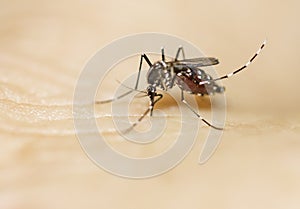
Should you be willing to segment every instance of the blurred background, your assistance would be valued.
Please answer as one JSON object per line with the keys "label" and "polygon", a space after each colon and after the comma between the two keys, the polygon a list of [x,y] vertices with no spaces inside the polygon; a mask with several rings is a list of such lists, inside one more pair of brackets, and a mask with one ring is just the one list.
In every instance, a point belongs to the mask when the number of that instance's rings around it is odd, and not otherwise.
{"label": "blurred background", "polygon": [[[0,99],[0,209],[34,208],[189,208],[275,208],[300,208],[300,180],[300,143],[299,139],[300,127],[299,113],[300,96],[298,92],[300,71],[297,63],[300,45],[299,15],[300,1],[235,0],[213,1],[139,1],[135,0],[123,1],[118,0],[106,1],[87,0],[35,1],[2,1],[0,3]],[[200,150],[208,130],[205,126],[199,130],[199,136],[193,149],[186,159],[177,167],[158,177],[142,180],[130,180],[114,176],[97,167],[85,154],[76,138],[72,118],[72,105],[74,89],[78,78],[85,64],[96,51],[118,38],[134,33],[157,32],[172,34],[194,43],[207,55],[219,58],[220,63],[216,68],[220,75],[230,72],[245,63],[257,49],[266,37],[267,41],[266,48],[246,71],[223,82],[226,87],[227,113],[226,124],[221,143],[213,157],[204,165],[197,165]],[[143,152],[143,148],[135,147],[131,149],[121,140],[114,140],[115,145],[134,154]],[[199,98],[199,108],[207,105],[207,100]],[[118,138],[117,133],[109,133],[106,140]],[[155,153],[166,145],[159,145],[151,148]],[[203,107],[204,114],[209,112],[209,108]],[[99,110],[99,115],[105,114],[105,110]]]}

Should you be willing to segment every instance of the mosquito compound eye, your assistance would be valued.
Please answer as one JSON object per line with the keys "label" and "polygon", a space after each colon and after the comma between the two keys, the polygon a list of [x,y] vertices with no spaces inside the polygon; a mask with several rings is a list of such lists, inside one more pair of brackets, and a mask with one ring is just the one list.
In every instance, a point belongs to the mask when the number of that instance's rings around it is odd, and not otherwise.
{"label": "mosquito compound eye", "polygon": [[153,86],[148,86],[147,88],[147,92],[151,92],[152,93],[156,92],[156,88]]}

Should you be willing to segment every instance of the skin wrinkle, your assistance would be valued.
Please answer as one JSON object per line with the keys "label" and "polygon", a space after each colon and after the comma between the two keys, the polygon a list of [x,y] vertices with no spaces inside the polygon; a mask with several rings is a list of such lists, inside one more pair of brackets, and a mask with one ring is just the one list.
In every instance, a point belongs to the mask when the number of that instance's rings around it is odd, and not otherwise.
{"label": "skin wrinkle", "polygon": [[[47,105],[41,104],[41,105],[26,103],[18,103],[8,99],[0,99],[0,110],[5,117],[1,117],[6,120],[6,123],[2,123],[0,126],[1,131],[9,132],[13,130],[17,122],[18,126],[18,131],[29,134],[58,135],[73,135],[75,132],[73,125],[72,105]],[[299,129],[300,124],[288,123],[286,121],[276,122],[272,119],[262,120],[252,121],[251,123],[233,122],[227,121],[225,129],[228,130],[234,130],[237,132],[251,130],[259,132],[273,129],[279,131],[283,128],[287,130],[296,131]],[[100,119],[111,120],[112,116],[111,114],[102,114],[96,113],[96,119]],[[169,114],[164,117],[173,120],[180,121],[180,115],[176,114]],[[101,130],[101,133],[112,133],[117,131],[113,128]],[[121,120],[129,118],[125,115],[114,115],[114,118]],[[128,116],[137,120],[140,116],[140,114],[132,114]],[[67,127],[60,127],[61,123],[68,124]],[[41,127],[45,127],[45,124],[51,124],[46,127],[41,129]],[[153,118],[158,118],[154,114]],[[88,118],[83,115],[82,118]],[[191,120],[195,120],[196,118],[191,118]]]}

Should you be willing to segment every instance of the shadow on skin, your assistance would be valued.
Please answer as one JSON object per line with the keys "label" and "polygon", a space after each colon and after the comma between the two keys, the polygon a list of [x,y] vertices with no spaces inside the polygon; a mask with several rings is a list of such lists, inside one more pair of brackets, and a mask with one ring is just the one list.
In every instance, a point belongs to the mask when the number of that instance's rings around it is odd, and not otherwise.
{"label": "shadow on skin", "polygon": [[[200,96],[188,94],[185,94],[186,99],[190,100],[191,99],[195,99],[195,100],[197,103],[199,109],[211,110],[211,104],[209,96]],[[154,108],[163,109],[167,109],[171,107],[177,107],[178,105],[176,101],[169,94],[164,92],[162,100],[157,103]],[[181,105],[184,105],[182,102]]]}

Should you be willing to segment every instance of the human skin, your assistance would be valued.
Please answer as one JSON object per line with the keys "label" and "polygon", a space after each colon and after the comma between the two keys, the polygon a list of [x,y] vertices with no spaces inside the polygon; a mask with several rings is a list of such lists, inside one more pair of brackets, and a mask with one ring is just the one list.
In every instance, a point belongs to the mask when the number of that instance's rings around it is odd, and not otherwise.
{"label": "human skin", "polygon": [[[87,204],[91,208],[200,208],[298,208],[300,204],[298,196],[300,192],[299,178],[300,172],[299,111],[300,97],[297,91],[300,72],[297,63],[299,53],[298,2],[290,1],[283,4],[274,2],[270,11],[268,1],[221,2],[217,4],[197,1],[180,3],[152,1],[142,5],[135,1],[125,3],[120,1],[91,2],[69,1],[28,1],[14,3],[10,1],[0,3],[0,143],[1,150],[0,163],[0,208],[84,208]],[[199,155],[210,128],[202,124],[192,150],[182,163],[170,171],[157,177],[141,180],[131,180],[115,176],[102,170],[89,159],[77,140],[72,111],[74,90],[79,76],[86,63],[95,52],[115,39],[131,33],[150,31],[175,34],[191,41],[208,55],[217,57],[221,63],[215,68],[221,76],[244,64],[264,39],[269,39],[266,48],[248,69],[221,83],[226,87],[227,117],[221,143],[213,156],[203,165],[198,164]],[[123,153],[135,157],[149,157],[163,152],[174,142],[179,126],[178,108],[171,96],[166,94],[155,108],[167,114],[167,127],[163,137],[155,143],[147,146],[128,143],[114,130],[109,104],[94,107],[100,131],[111,146]],[[99,100],[110,98],[119,84],[114,80],[121,80],[127,75],[137,71],[139,59],[137,55],[129,59],[123,67],[121,63],[108,77],[94,97]],[[133,120],[146,110],[148,103],[147,98],[136,98],[129,107]],[[204,117],[211,118],[209,97],[196,98],[199,110]],[[189,15],[176,15],[182,12],[182,7],[189,11]],[[138,128],[147,129],[149,125],[147,120]],[[214,12],[204,9],[199,12],[199,8],[212,8]],[[162,19],[169,23],[162,25]]]}

